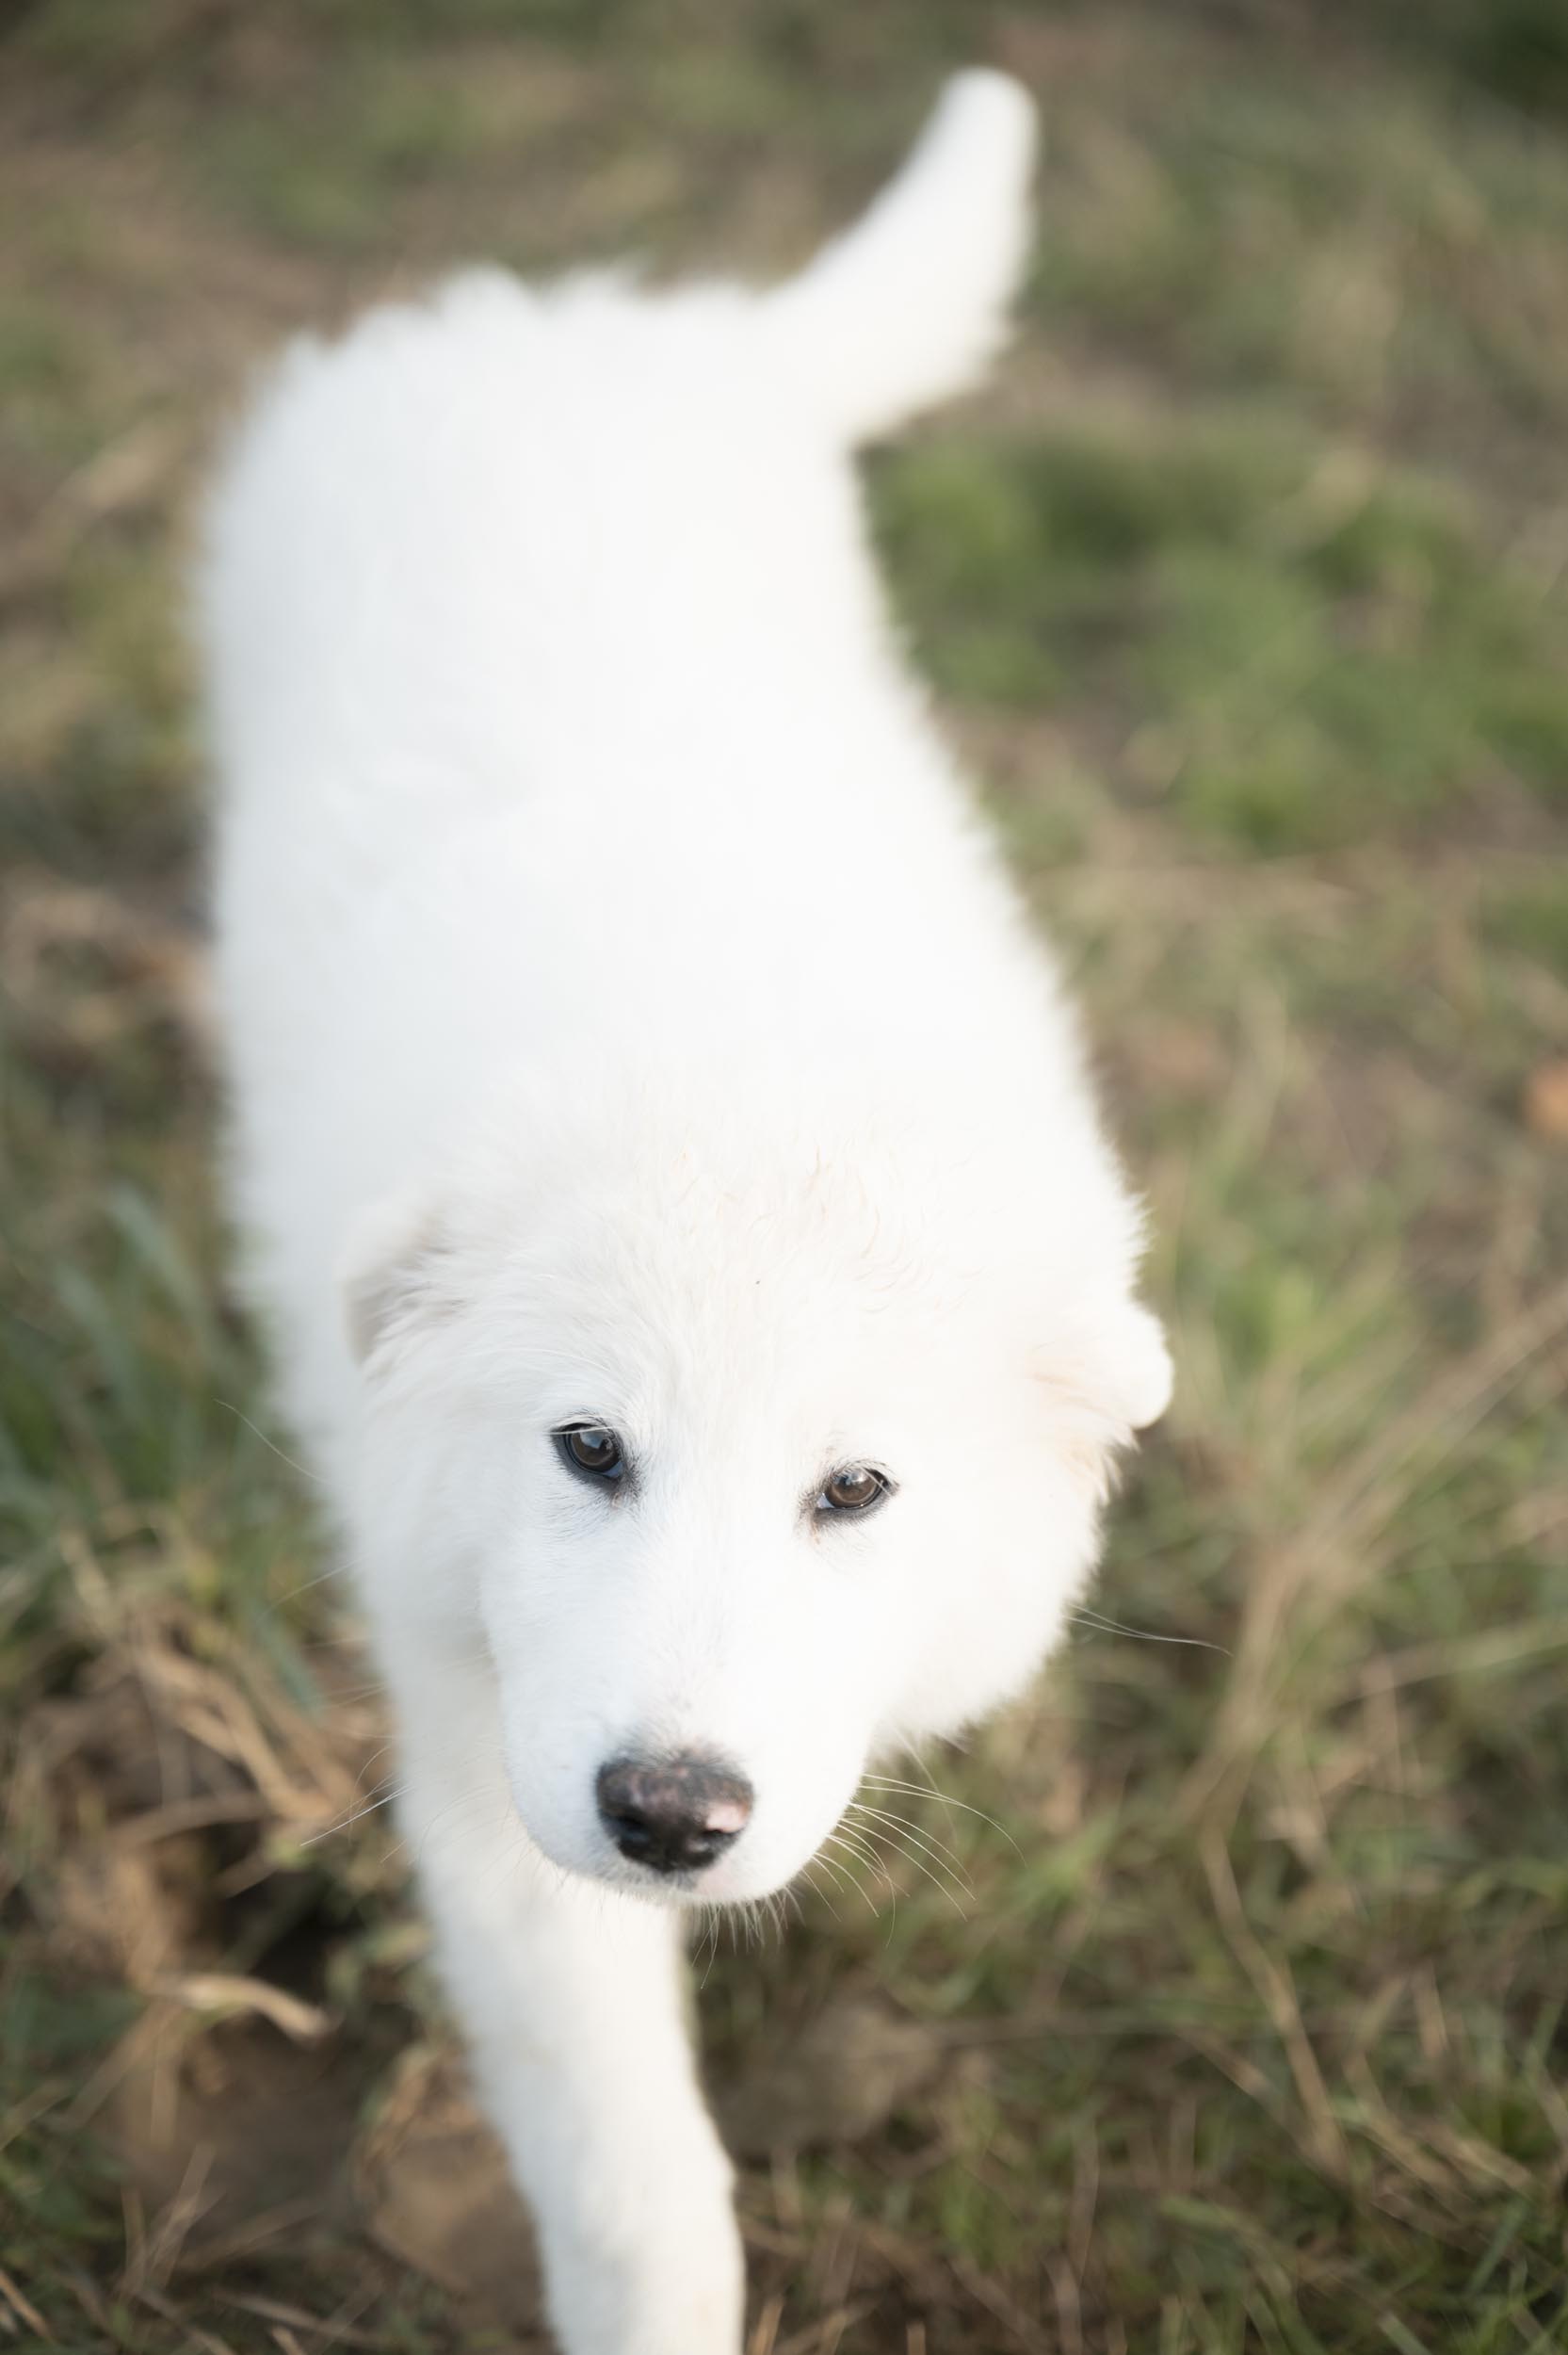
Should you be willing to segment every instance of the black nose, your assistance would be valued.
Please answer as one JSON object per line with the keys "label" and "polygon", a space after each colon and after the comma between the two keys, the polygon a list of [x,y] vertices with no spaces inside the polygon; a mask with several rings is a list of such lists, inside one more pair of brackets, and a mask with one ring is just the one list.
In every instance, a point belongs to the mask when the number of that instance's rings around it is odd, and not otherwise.
{"label": "black nose", "polygon": [[752,1811],[753,1795],[749,1783],[719,1759],[685,1754],[662,1761],[626,1759],[606,1763],[597,1776],[596,1792],[600,1816],[622,1856],[663,1875],[703,1868],[727,1849],[745,1827]]}

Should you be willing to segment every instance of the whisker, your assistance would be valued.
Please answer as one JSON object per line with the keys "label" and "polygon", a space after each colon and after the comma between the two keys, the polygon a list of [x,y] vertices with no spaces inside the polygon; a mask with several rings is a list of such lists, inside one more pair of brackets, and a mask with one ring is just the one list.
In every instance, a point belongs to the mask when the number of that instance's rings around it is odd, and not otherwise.
{"label": "whisker", "polygon": [[1022,1861],[1026,1861],[1023,1850],[1013,1836],[998,1819],[980,1809],[941,1791],[934,1783],[919,1784],[874,1774],[866,1774],[862,1778],[864,1783],[871,1787],[924,1797],[933,1797],[946,1807],[969,1813],[997,1831],[1009,1843]]}
{"label": "whisker", "polygon": [[836,1843],[875,1874],[886,1878],[885,1865],[867,1835],[850,1827],[842,1819],[831,1836]]}
{"label": "whisker", "polygon": [[851,1810],[857,1813],[900,1827],[934,1852],[950,1860],[949,1868],[971,1895],[975,1894],[972,1879],[962,1859],[955,1849],[904,1815],[869,1806],[862,1801],[851,1801]]}
{"label": "whisker", "polygon": [[[312,1485],[324,1488],[329,1485],[322,1477],[291,1456],[239,1407],[232,1402],[214,1395],[213,1402],[217,1406],[231,1413],[288,1467]],[[330,1570],[325,1575],[333,1575]]]}
{"label": "whisker", "polygon": [[[808,1875],[813,1866],[820,1863],[832,1877],[836,1888],[843,1891],[851,1885],[845,1869],[834,1862],[819,1850],[810,1860],[804,1870]],[[854,1884],[858,1891],[859,1883]]]}
{"label": "whisker", "polygon": [[[826,1860],[818,1858],[810,1860],[802,1869],[801,1876],[816,1897],[826,1906],[835,1923],[839,1923],[841,1918],[832,1901],[813,1876],[813,1867],[817,1862],[826,1863]],[[803,1923],[804,1917],[802,1908],[800,1916]]]}
{"label": "whisker", "polygon": [[344,1832],[380,1810],[395,1802],[405,1795],[407,1785],[396,1785],[375,1797],[355,1806],[350,1811],[334,1822],[302,1839],[299,1843],[301,1848],[307,1848]]}
{"label": "whisker", "polygon": [[[891,1884],[879,1860],[853,1846],[836,1831],[828,1835],[823,1844],[840,1848],[857,1863],[865,1865],[880,1876],[891,1890]],[[849,1867],[844,1867],[846,1877],[875,1917],[879,1909],[876,1901],[860,1876]],[[819,1860],[827,1863],[829,1860],[818,1850]]]}
{"label": "whisker", "polygon": [[924,1840],[917,1828],[897,1818],[888,1818],[868,1827],[867,1836],[895,1843],[898,1853],[916,1859],[931,1873],[962,1892],[966,1899],[973,1899],[977,1892],[967,1875],[952,1865]]}
{"label": "whisker", "polygon": [[881,1831],[881,1836],[894,1844],[899,1854],[903,1855],[954,1908],[961,1919],[967,1919],[965,1908],[946,1880],[939,1877],[938,1867],[941,1860],[935,1860],[915,1846],[906,1844],[906,1835],[897,1829]]}
{"label": "whisker", "polygon": [[[876,1913],[876,1900],[859,1876],[849,1865],[836,1865],[831,1856],[824,1854],[825,1845],[812,1860],[832,1876],[835,1889],[851,1889],[864,1906],[868,1906]],[[843,1843],[829,1832],[829,1842],[849,1856],[856,1853],[843,1847]]]}
{"label": "whisker", "polygon": [[1140,1630],[1081,1608],[1076,1608],[1067,1615],[1072,1620],[1094,1630],[1120,1634],[1135,1640],[1207,1649],[1227,1658],[1232,1656],[1224,1646],[1204,1639]]}
{"label": "whisker", "polygon": [[[342,1579],[345,1575],[345,1567],[341,1562],[331,1561],[321,1571],[287,1589],[275,1599],[278,1607],[290,1602],[324,1584]],[[327,1649],[338,1649],[338,1645],[331,1640],[317,1648]],[[364,1688],[368,1691],[383,1691],[384,1687],[378,1685]],[[284,1456],[285,1463],[293,1460]]]}

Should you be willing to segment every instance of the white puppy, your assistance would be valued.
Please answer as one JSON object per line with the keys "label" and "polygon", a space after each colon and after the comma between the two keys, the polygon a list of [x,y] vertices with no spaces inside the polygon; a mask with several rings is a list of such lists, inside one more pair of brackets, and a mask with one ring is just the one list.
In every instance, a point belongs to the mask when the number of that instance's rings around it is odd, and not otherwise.
{"label": "white puppy", "polygon": [[852,448],[973,381],[996,347],[1026,252],[1033,115],[1013,82],[977,72],[954,81],[912,160],[865,219],[782,290],[647,292],[601,275],[535,290],[486,270],[292,354],[242,433],[215,498],[202,606],[221,804],[216,892],[238,1203],[292,1417],[329,1484],[397,1713],[403,1815],[478,2078],[540,2222],[553,2325],[569,2355],[737,2355],[743,2283],[727,2164],[700,2099],[683,2011],[682,1909],[775,1892],[807,1866],[875,1757],[964,1726],[1029,1679],[1091,1567],[1112,1452],[1165,1405],[1169,1367],[1157,1326],[1132,1298],[1140,1222],[1099,1129],[1070,1014],[896,650],[865,540]]}

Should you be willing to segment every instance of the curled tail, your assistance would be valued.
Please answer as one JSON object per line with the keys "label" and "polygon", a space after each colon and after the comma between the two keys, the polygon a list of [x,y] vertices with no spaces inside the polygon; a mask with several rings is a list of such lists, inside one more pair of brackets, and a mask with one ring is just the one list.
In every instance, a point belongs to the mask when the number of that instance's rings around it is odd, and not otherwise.
{"label": "curled tail", "polygon": [[911,154],[860,220],[829,243],[800,274],[765,300],[766,326],[784,361],[835,430],[850,443],[871,438],[975,382],[1003,343],[1030,243],[1030,185],[1036,147],[1036,110],[1020,83],[998,72],[973,69],[950,80]]}

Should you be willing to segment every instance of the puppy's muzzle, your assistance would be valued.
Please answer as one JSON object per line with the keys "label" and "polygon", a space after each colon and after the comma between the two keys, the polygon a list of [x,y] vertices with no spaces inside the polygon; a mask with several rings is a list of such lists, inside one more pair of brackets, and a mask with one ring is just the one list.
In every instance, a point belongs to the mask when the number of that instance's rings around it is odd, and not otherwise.
{"label": "puppy's muzzle", "polygon": [[660,1761],[623,1759],[606,1763],[598,1773],[596,1788],[599,1813],[607,1832],[622,1856],[661,1875],[702,1870],[731,1846],[745,1828],[752,1811],[753,1794],[749,1782],[720,1759],[688,1754]]}

